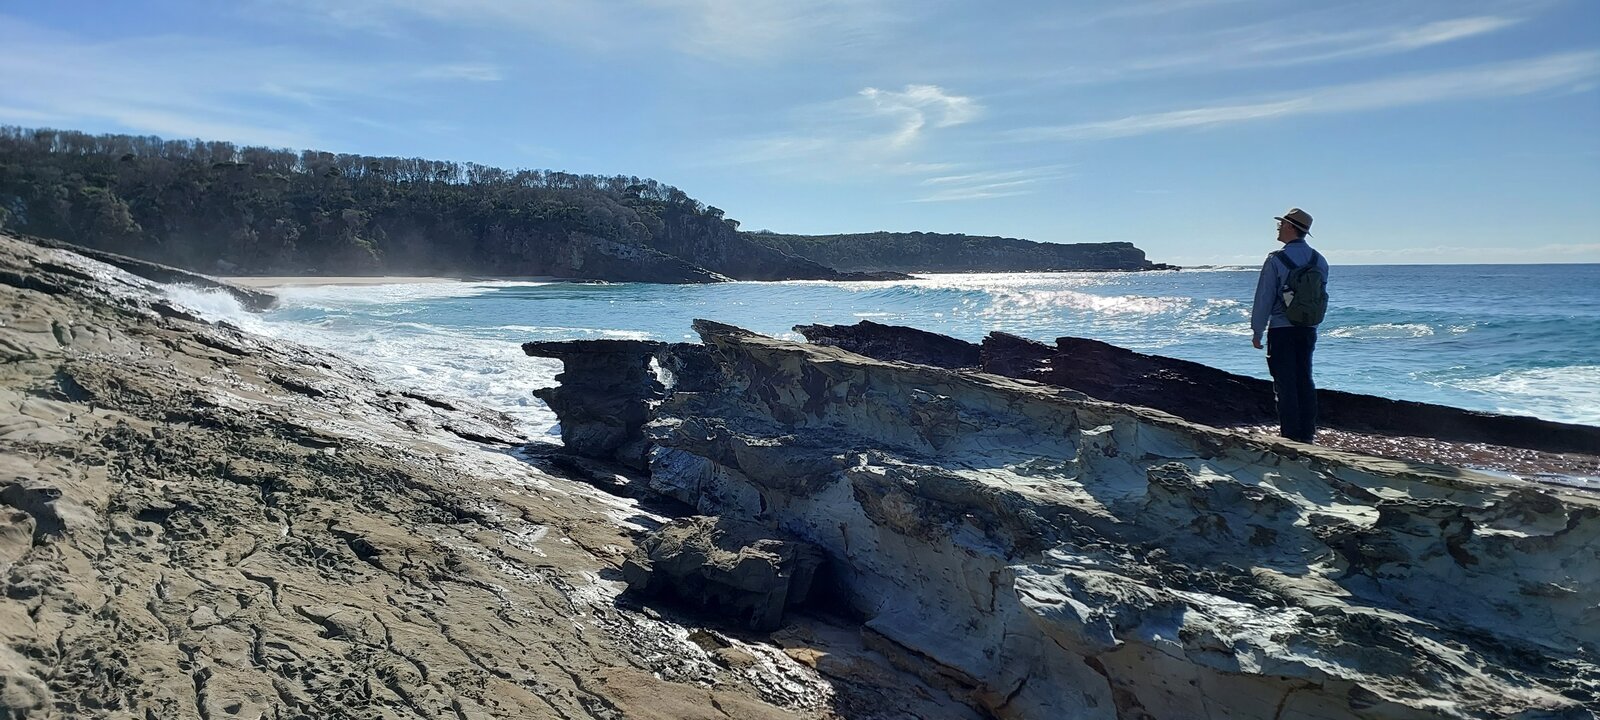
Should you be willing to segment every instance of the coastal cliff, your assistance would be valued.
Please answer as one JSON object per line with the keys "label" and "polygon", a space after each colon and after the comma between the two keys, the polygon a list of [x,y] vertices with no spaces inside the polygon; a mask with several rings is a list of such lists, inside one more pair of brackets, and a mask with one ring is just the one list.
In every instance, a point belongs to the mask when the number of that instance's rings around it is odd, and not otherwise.
{"label": "coastal cliff", "polygon": [[[988,718],[1399,718],[1582,717],[1600,701],[1600,619],[1593,611],[1600,597],[1600,498],[1581,491],[1339,452],[1198,425],[1158,411],[1098,401],[1074,391],[991,375],[880,361],[835,348],[777,340],[707,321],[696,322],[703,345],[669,344],[657,354],[671,381],[644,431],[653,443],[648,486],[710,515],[763,523],[822,550],[841,600],[862,618],[866,641]],[[584,354],[567,356],[568,367],[591,359]]]}
{"label": "coastal cliff", "polygon": [[914,234],[917,241],[864,235],[837,245],[832,238],[742,233],[735,219],[676,188],[645,177],[585,175],[547,170],[507,170],[470,163],[239,146],[226,142],[0,127],[0,214],[0,228],[208,273],[227,275],[426,275],[537,276],[623,282],[698,283],[737,280],[879,280],[905,278],[900,266],[921,270],[1149,269],[1142,252],[1127,244],[1056,245],[1006,239]]}
{"label": "coastal cliff", "polygon": [[1131,271],[1177,269],[1171,266],[1151,263],[1142,250],[1127,242],[1079,243],[1046,243],[1014,238],[923,232],[895,233],[886,232],[813,236],[771,233],[750,233],[759,242],[843,271],[952,272],[1034,272],[1083,270],[1106,271]]}

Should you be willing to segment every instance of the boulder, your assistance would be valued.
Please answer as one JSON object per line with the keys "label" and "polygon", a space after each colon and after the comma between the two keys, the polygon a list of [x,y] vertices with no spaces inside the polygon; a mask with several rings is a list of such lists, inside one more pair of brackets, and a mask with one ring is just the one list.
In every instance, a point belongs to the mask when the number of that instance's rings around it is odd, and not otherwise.
{"label": "boulder", "polygon": [[537,390],[534,394],[550,406],[560,420],[562,439],[568,450],[586,457],[617,461],[636,469],[643,469],[646,464],[642,427],[649,418],[649,404],[662,396],[664,388],[648,365],[663,342],[608,339],[564,342],[528,342],[521,347],[528,356],[557,358],[563,361],[564,372],[558,375],[559,386]]}
{"label": "boulder", "polygon": [[625,560],[621,570],[631,593],[670,599],[727,617],[733,622],[756,631],[772,631],[781,627],[785,609],[808,601],[825,555],[811,544],[783,537],[773,529],[740,519],[696,516],[674,520],[649,534]]}

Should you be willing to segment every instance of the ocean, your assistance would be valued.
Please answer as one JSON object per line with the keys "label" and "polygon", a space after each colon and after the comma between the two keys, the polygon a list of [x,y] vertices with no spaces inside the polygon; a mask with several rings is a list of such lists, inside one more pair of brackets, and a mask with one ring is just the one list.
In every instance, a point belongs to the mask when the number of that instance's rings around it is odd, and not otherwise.
{"label": "ocean", "polygon": [[[742,282],[696,286],[505,281],[275,288],[281,306],[265,314],[249,314],[227,295],[174,287],[173,298],[208,318],[230,321],[252,331],[342,353],[398,386],[469,398],[512,415],[534,437],[551,437],[557,419],[531,392],[553,384],[559,361],[526,357],[519,344],[532,340],[619,338],[694,341],[690,320],[703,317],[783,338],[802,339],[791,328],[798,324],[852,324],[864,319],[924,329],[975,342],[994,330],[1048,342],[1063,334],[1093,338],[1145,353],[1177,357],[1256,377],[1267,377],[1263,353],[1251,348],[1248,316],[1257,268],[1231,267],[1136,273],[939,274],[892,282]],[[1330,308],[1318,340],[1315,373],[1319,387],[1600,426],[1600,265],[1335,266],[1330,273]]]}

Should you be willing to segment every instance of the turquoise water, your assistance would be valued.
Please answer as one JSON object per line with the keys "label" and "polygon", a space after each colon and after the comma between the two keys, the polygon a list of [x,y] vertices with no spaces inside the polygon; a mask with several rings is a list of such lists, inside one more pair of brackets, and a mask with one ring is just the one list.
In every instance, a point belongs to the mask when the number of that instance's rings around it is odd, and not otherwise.
{"label": "turquoise water", "polygon": [[[1248,315],[1256,268],[1224,268],[1173,272],[932,275],[909,281],[872,283],[786,282],[689,286],[504,282],[278,288],[283,305],[265,316],[249,316],[223,297],[190,292],[177,298],[201,311],[266,333],[345,353],[390,381],[477,400],[515,415],[536,432],[547,432],[556,420],[529,392],[554,383],[558,362],[523,356],[522,341],[610,337],[693,341],[690,320],[706,317],[771,335],[800,339],[791,326],[808,323],[851,324],[863,319],[907,325],[976,341],[995,329],[1048,342],[1063,334],[1095,338],[1139,351],[1188,359],[1243,374],[1266,378],[1264,357],[1250,346]],[[1600,426],[1600,265],[1456,266],[1334,266],[1330,280],[1330,309],[1318,342],[1316,375],[1321,387]]]}

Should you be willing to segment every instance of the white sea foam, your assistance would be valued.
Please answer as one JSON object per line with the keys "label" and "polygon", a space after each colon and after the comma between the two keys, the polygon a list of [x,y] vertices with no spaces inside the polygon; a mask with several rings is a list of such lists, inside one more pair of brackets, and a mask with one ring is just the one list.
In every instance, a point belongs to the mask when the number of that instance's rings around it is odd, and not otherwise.
{"label": "white sea foam", "polygon": [[205,319],[227,321],[235,324],[254,317],[233,295],[219,289],[204,289],[190,285],[172,285],[165,287],[167,296],[171,301]]}
{"label": "white sea foam", "polygon": [[594,336],[607,339],[629,339],[646,340],[651,339],[650,333],[640,331],[554,326],[502,325],[492,328],[497,331],[508,331],[543,335],[558,334],[575,338],[582,338],[586,336]]}
{"label": "white sea foam", "polygon": [[1577,365],[1561,367],[1512,370],[1486,377],[1446,381],[1449,385],[1489,395],[1502,413],[1529,414],[1552,420],[1594,425],[1600,425],[1600,365]]}
{"label": "white sea foam", "polygon": [[1035,313],[1052,309],[1070,309],[1098,315],[1151,315],[1180,310],[1190,307],[1194,300],[1186,298],[1152,297],[1133,295],[1101,295],[1070,290],[1018,290],[1008,289],[993,291],[994,299],[993,305],[985,311],[985,315],[1002,315],[1018,313]]}
{"label": "white sea foam", "polygon": [[[1063,335],[1095,338],[1140,351],[1183,358],[1263,378],[1266,366],[1247,340],[1250,284],[1194,273],[1009,273],[930,275],[911,280],[853,283],[814,281],[669,287],[638,284],[552,288],[548,291],[499,291],[545,284],[536,282],[470,282],[279,288],[282,309],[262,315],[250,314],[224,293],[172,288],[171,297],[203,317],[231,322],[249,330],[339,352],[399,386],[470,398],[515,414],[533,435],[554,425],[555,419],[530,391],[553,384],[557,362],[524,357],[519,346],[522,341],[595,338],[694,339],[689,320],[702,316],[788,339],[801,339],[788,328],[805,323],[851,323],[866,317],[977,341],[995,329],[1046,342]],[[1390,285],[1376,276],[1350,301],[1363,320],[1338,327],[1338,316],[1323,328],[1325,337],[1339,340],[1318,348],[1319,384],[1332,388],[1592,424],[1600,420],[1600,384],[1590,350],[1529,325],[1515,341],[1496,342],[1497,325],[1450,314],[1393,313]],[[1476,340],[1417,354],[1433,341],[1463,336]],[[1531,343],[1550,351],[1531,359],[1511,351]],[[1569,363],[1574,369],[1526,370],[1534,362]],[[1522,370],[1483,377],[1509,367]]]}
{"label": "white sea foam", "polygon": [[475,297],[491,293],[502,288],[543,286],[551,283],[534,281],[499,281],[471,282],[456,282],[404,283],[368,285],[337,285],[285,286],[269,289],[286,306],[317,308],[337,308],[361,305],[401,304],[425,300]]}
{"label": "white sea foam", "polygon": [[1376,324],[1334,328],[1325,334],[1331,337],[1353,339],[1395,339],[1425,337],[1436,333],[1430,325],[1415,323],[1396,324],[1392,323]]}
{"label": "white sea foam", "polygon": [[[534,389],[556,385],[554,378],[561,368],[558,360],[526,357],[518,341],[414,322],[397,322],[378,327],[361,322],[354,327],[333,317],[317,322],[274,321],[245,309],[227,292],[169,285],[167,292],[172,301],[209,320],[228,322],[254,333],[331,351],[368,369],[377,379],[404,388],[469,399],[513,416],[524,432],[534,436],[547,434],[557,421],[546,405],[531,394]],[[349,303],[366,304],[413,301],[420,298],[459,297],[463,295],[416,295],[415,289],[440,287],[436,285],[336,287],[349,293],[347,298],[324,287],[304,289],[319,291],[311,294],[289,293],[279,295],[281,306],[289,310]],[[638,332],[600,332],[607,336],[638,336]]]}

